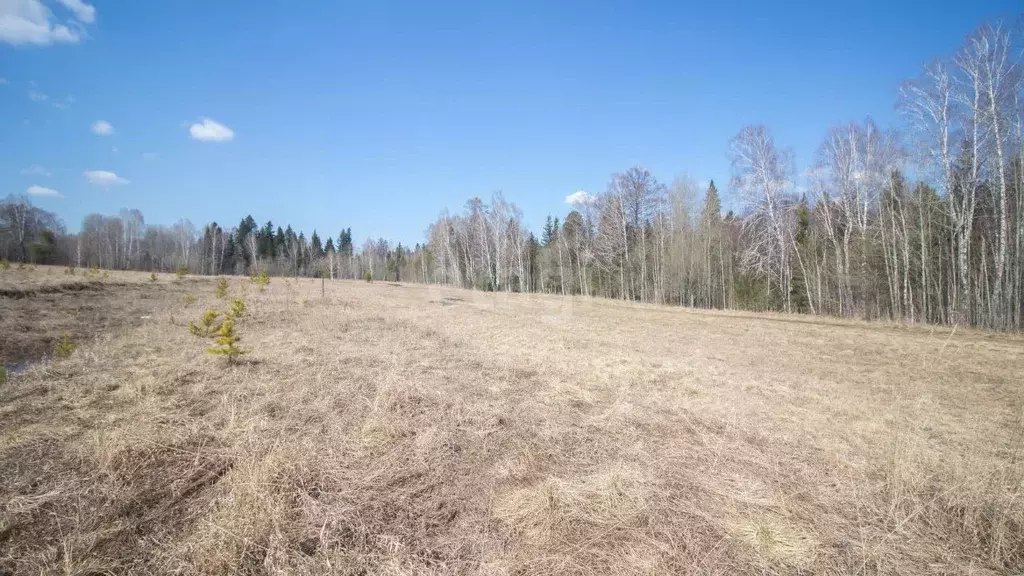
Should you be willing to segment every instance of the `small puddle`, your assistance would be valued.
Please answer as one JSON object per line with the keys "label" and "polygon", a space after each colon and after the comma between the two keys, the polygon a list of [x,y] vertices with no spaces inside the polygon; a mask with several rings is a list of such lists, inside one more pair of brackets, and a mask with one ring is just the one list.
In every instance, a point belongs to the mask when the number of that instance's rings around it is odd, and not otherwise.
{"label": "small puddle", "polygon": [[4,367],[8,376],[8,377],[17,374],[19,374],[27,370],[33,363],[25,361],[27,362],[14,363],[9,365],[5,365]]}

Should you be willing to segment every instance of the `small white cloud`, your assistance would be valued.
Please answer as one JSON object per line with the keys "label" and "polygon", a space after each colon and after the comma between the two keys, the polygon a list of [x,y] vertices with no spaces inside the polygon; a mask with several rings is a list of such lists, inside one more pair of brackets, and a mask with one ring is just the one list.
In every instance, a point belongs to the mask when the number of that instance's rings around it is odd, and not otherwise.
{"label": "small white cloud", "polygon": [[59,109],[64,110],[68,109],[75,101],[74,97],[69,95],[62,99],[54,100],[52,103],[54,107]]}
{"label": "small white cloud", "polygon": [[579,205],[588,204],[594,201],[595,197],[582,190],[579,190],[565,197],[565,203],[572,205]]}
{"label": "small white cloud", "polygon": [[62,4],[69,7],[78,19],[67,21],[70,26],[57,23],[55,15],[41,0],[0,0],[0,41],[15,45],[33,44],[39,46],[45,46],[57,43],[76,43],[82,38],[83,26],[82,22],[89,23],[95,19],[95,8],[78,0],[60,0]]}
{"label": "small white cloud", "polygon": [[104,120],[98,120],[92,124],[91,129],[94,134],[101,135],[110,135],[114,133],[114,129],[112,125],[108,122]]}
{"label": "small white cloud", "polygon": [[118,150],[117,146],[112,146],[112,150],[111,148],[113,154],[118,154],[119,151]]}
{"label": "small white cloud", "polygon": [[39,165],[32,165],[28,167],[21,170],[21,175],[30,175],[49,176],[52,174],[43,167]]}
{"label": "small white cloud", "polygon": [[0,77],[0,85],[5,85],[9,84],[9,81],[7,79]]}
{"label": "small white cloud", "polygon": [[95,185],[106,187],[112,185],[127,184],[131,181],[119,176],[112,172],[103,170],[88,170],[82,173],[89,182]]}
{"label": "small white cloud", "polygon": [[142,156],[143,160],[150,161],[157,159],[158,156],[157,153],[151,152],[146,152],[142,154]]}
{"label": "small white cloud", "polygon": [[203,118],[197,123],[193,123],[189,128],[190,133],[192,138],[197,140],[204,141],[219,142],[232,140],[234,136],[234,132],[229,128],[215,121],[208,118]]}
{"label": "small white cloud", "polygon": [[34,88],[31,88],[28,92],[29,99],[35,102],[44,102],[49,100],[49,96],[45,94],[40,92]]}
{"label": "small white cloud", "polygon": [[85,23],[93,23],[95,19],[95,10],[94,6],[87,4],[81,0],[58,0],[61,4],[74,13],[75,17],[79,20]]}
{"label": "small white cloud", "polygon": [[28,186],[27,193],[30,195],[34,196],[63,198],[63,195],[59,191],[49,188],[36,185]]}

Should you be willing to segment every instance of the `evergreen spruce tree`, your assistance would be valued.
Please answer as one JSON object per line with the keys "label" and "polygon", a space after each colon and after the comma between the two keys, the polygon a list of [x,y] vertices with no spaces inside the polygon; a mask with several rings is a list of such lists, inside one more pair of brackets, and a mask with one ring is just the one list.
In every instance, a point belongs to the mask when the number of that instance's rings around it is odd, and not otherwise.
{"label": "evergreen spruce tree", "polygon": [[274,233],[274,229],[272,221],[268,220],[260,231],[258,239],[259,258],[272,258],[275,256]]}
{"label": "evergreen spruce tree", "polygon": [[236,263],[237,251],[235,245],[235,236],[231,234],[226,234],[224,240],[223,256],[219,272],[224,272],[233,274],[236,268]]}
{"label": "evergreen spruce tree", "polygon": [[303,232],[300,232],[296,240],[296,245],[297,253],[295,258],[297,267],[296,273],[305,269],[307,248],[307,243]]}
{"label": "evergreen spruce tree", "polygon": [[248,270],[251,264],[259,254],[251,254],[248,246],[246,240],[251,233],[258,232],[258,225],[250,214],[242,220],[236,230],[235,237],[236,252],[238,257],[238,261],[241,265],[243,270]]}
{"label": "evergreen spruce tree", "polygon": [[[796,249],[803,253],[812,254],[810,229],[811,227],[811,219],[810,212],[805,195],[798,205],[796,211],[796,224],[795,237]],[[800,266],[794,266],[793,275],[791,282],[790,296],[793,308],[797,312],[809,312],[809,303],[807,298],[806,279]]]}
{"label": "evergreen spruce tree", "polygon": [[700,295],[703,305],[712,308],[725,307],[724,282],[722,267],[722,247],[721,228],[722,224],[721,209],[721,203],[717,189],[712,179],[706,192],[705,200],[700,219],[700,237],[702,253],[703,281]]}
{"label": "evergreen spruce tree", "polygon": [[351,236],[351,228],[341,230],[338,237],[337,248],[339,254],[349,256],[353,256],[353,250]]}
{"label": "evergreen spruce tree", "polygon": [[707,190],[705,201],[701,216],[704,223],[710,227],[714,227],[721,223],[722,219],[721,212],[721,203],[717,187],[712,179]]}
{"label": "evergreen spruce tree", "polygon": [[275,255],[283,255],[285,252],[286,242],[285,235],[281,227],[278,225],[274,240],[274,249]]}
{"label": "evergreen spruce tree", "polygon": [[544,246],[548,246],[553,241],[554,237],[554,231],[552,217],[551,215],[548,215],[545,222],[542,232],[541,243]]}
{"label": "evergreen spruce tree", "polygon": [[315,229],[311,237],[310,246],[312,257],[317,260],[323,256],[323,250],[320,239]]}

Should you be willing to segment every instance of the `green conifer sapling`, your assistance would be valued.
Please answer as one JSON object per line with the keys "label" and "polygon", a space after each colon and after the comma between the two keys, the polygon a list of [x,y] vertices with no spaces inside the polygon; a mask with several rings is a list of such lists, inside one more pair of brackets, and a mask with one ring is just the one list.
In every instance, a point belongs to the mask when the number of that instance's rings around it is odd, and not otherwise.
{"label": "green conifer sapling", "polygon": [[237,343],[242,339],[234,332],[233,319],[229,317],[222,323],[217,331],[214,340],[215,345],[207,350],[210,354],[226,356],[229,364],[234,363],[239,356],[248,352],[237,347]]}

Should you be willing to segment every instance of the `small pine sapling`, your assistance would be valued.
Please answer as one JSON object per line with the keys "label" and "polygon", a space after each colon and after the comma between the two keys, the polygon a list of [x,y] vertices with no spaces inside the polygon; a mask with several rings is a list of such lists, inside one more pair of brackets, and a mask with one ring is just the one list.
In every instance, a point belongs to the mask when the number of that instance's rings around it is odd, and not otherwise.
{"label": "small pine sapling", "polygon": [[0,260],[0,270],[7,270],[10,268],[10,264],[8,260],[4,259]]}
{"label": "small pine sapling", "polygon": [[187,268],[184,264],[180,264],[175,271],[176,276],[180,279],[185,277],[188,271]]}
{"label": "small pine sapling", "polygon": [[2,365],[0,365],[0,385],[2,385],[6,383],[8,378],[7,372],[5,367]]}
{"label": "small pine sapling", "polygon": [[65,269],[65,274],[68,275],[75,275],[75,268],[72,266],[70,266]]}
{"label": "small pine sapling", "polygon": [[221,329],[221,324],[215,323],[220,314],[215,309],[208,309],[204,312],[199,325],[192,321],[189,322],[189,329],[192,334],[198,337],[209,337]]}
{"label": "small pine sapling", "polygon": [[237,297],[233,299],[229,316],[233,318],[239,318],[245,314],[246,310],[246,303],[241,297]]}
{"label": "small pine sapling", "polygon": [[211,354],[225,356],[230,364],[234,363],[240,355],[248,352],[237,347],[237,343],[242,339],[235,333],[233,319],[228,317],[220,326],[216,333],[214,340],[215,345],[206,351]]}
{"label": "small pine sapling", "polygon": [[55,345],[55,354],[61,358],[67,358],[74,352],[78,344],[72,341],[66,332]]}
{"label": "small pine sapling", "polygon": [[186,293],[183,298],[185,305],[190,305],[198,301],[197,297],[189,293]]}
{"label": "small pine sapling", "polygon": [[262,292],[270,282],[270,277],[265,269],[260,271],[260,273],[255,279],[259,289]]}
{"label": "small pine sapling", "polygon": [[369,271],[365,271],[364,274],[364,280],[369,283],[372,283],[373,279],[372,277],[372,273]]}
{"label": "small pine sapling", "polygon": [[223,278],[219,278],[217,282],[216,289],[216,296],[222,299],[227,297],[229,287],[227,279]]}
{"label": "small pine sapling", "polygon": [[157,277],[155,273],[151,272],[149,279],[149,281],[153,283],[157,282]]}

